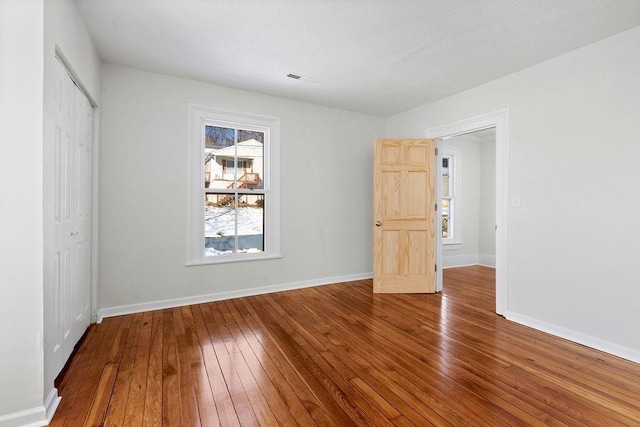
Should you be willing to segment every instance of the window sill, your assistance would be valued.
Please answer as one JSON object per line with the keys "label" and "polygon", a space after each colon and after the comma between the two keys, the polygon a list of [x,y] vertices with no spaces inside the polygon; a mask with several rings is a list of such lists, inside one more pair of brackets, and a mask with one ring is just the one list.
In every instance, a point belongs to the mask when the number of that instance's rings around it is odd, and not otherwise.
{"label": "window sill", "polygon": [[239,262],[259,261],[272,259],[276,259],[283,258],[282,254],[263,254],[259,255],[250,255],[239,257],[226,257],[222,256],[216,259],[209,259],[194,261],[190,261],[185,264],[186,267],[190,267],[208,265],[225,264]]}

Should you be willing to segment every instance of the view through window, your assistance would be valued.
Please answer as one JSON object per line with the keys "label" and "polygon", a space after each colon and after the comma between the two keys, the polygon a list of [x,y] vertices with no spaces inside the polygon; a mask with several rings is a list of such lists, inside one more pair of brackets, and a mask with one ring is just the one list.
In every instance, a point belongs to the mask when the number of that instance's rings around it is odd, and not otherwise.
{"label": "view through window", "polygon": [[215,256],[233,254],[262,252],[264,248],[264,211],[265,205],[264,168],[264,148],[266,135],[264,131],[204,123],[204,212],[205,256]]}
{"label": "view through window", "polygon": [[452,220],[453,216],[453,176],[453,156],[443,155],[442,160],[442,202],[442,238],[452,240],[453,238],[453,227],[454,225]]}

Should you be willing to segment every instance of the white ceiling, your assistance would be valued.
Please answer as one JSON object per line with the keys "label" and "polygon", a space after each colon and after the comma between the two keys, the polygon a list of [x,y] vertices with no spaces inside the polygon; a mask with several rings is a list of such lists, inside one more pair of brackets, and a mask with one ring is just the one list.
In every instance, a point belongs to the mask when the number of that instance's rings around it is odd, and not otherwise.
{"label": "white ceiling", "polygon": [[[75,0],[103,61],[178,76],[360,112],[386,116],[437,100],[557,56],[640,24],[640,0]],[[286,78],[288,72],[318,78],[316,83],[308,83]]]}

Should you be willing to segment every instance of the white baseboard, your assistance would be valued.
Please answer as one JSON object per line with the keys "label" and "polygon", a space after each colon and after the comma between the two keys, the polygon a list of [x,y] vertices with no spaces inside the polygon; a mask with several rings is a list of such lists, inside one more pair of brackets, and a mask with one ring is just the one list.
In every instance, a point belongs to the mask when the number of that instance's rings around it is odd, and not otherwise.
{"label": "white baseboard", "polygon": [[61,399],[59,396],[56,388],[52,388],[47,397],[43,406],[33,408],[13,413],[0,416],[0,427],[38,427],[48,425],[51,421]]}
{"label": "white baseboard", "polygon": [[519,314],[507,311],[504,315],[506,319],[571,341],[598,350],[611,354],[636,363],[640,363],[640,352],[632,349],[575,331]]}
{"label": "white baseboard", "polygon": [[57,388],[53,387],[50,391],[48,395],[44,405],[46,414],[46,426],[50,423],[56,411],[61,400],[61,398],[58,394]]}
{"label": "white baseboard", "polygon": [[467,266],[478,265],[478,254],[460,254],[458,255],[443,255],[443,269],[460,267]]}
{"label": "white baseboard", "polygon": [[0,427],[37,427],[47,425],[48,423],[44,406],[34,408],[30,409],[4,415],[0,416]]}
{"label": "white baseboard", "polygon": [[495,268],[496,264],[496,259],[495,255],[479,254],[460,254],[458,255],[443,255],[443,269],[478,265]]}
{"label": "white baseboard", "polygon": [[496,256],[494,255],[480,254],[478,256],[478,264],[482,266],[490,267],[495,268],[496,266]]}
{"label": "white baseboard", "polygon": [[311,280],[296,282],[253,288],[186,297],[157,301],[103,308],[98,311],[98,316],[97,323],[101,323],[104,318],[122,315],[176,307],[210,302],[242,297],[285,291],[358,280],[369,279],[373,277],[373,273],[363,273],[361,274],[356,274],[323,278]]}

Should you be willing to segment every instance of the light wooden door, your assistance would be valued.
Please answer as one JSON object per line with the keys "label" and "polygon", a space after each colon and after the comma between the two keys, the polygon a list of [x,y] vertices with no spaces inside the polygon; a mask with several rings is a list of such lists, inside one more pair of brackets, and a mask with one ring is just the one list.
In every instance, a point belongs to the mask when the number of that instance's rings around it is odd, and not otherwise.
{"label": "light wooden door", "polygon": [[53,194],[45,202],[53,204],[46,210],[52,212],[53,244],[51,252],[46,254],[46,262],[51,264],[51,269],[46,270],[53,276],[45,282],[52,285],[50,292],[51,316],[49,320],[54,324],[46,326],[52,335],[50,353],[52,368],[56,374],[63,368],[74,347],[90,324],[91,247],[92,159],[93,110],[85,95],[76,87],[62,64],[56,61],[55,76],[55,110],[52,119],[53,145],[52,158],[46,158],[45,178],[53,181]]}
{"label": "light wooden door", "polygon": [[374,224],[373,228],[374,244],[374,293],[435,293],[435,215],[436,211],[435,180],[436,156],[434,139],[377,139],[374,156]]}

